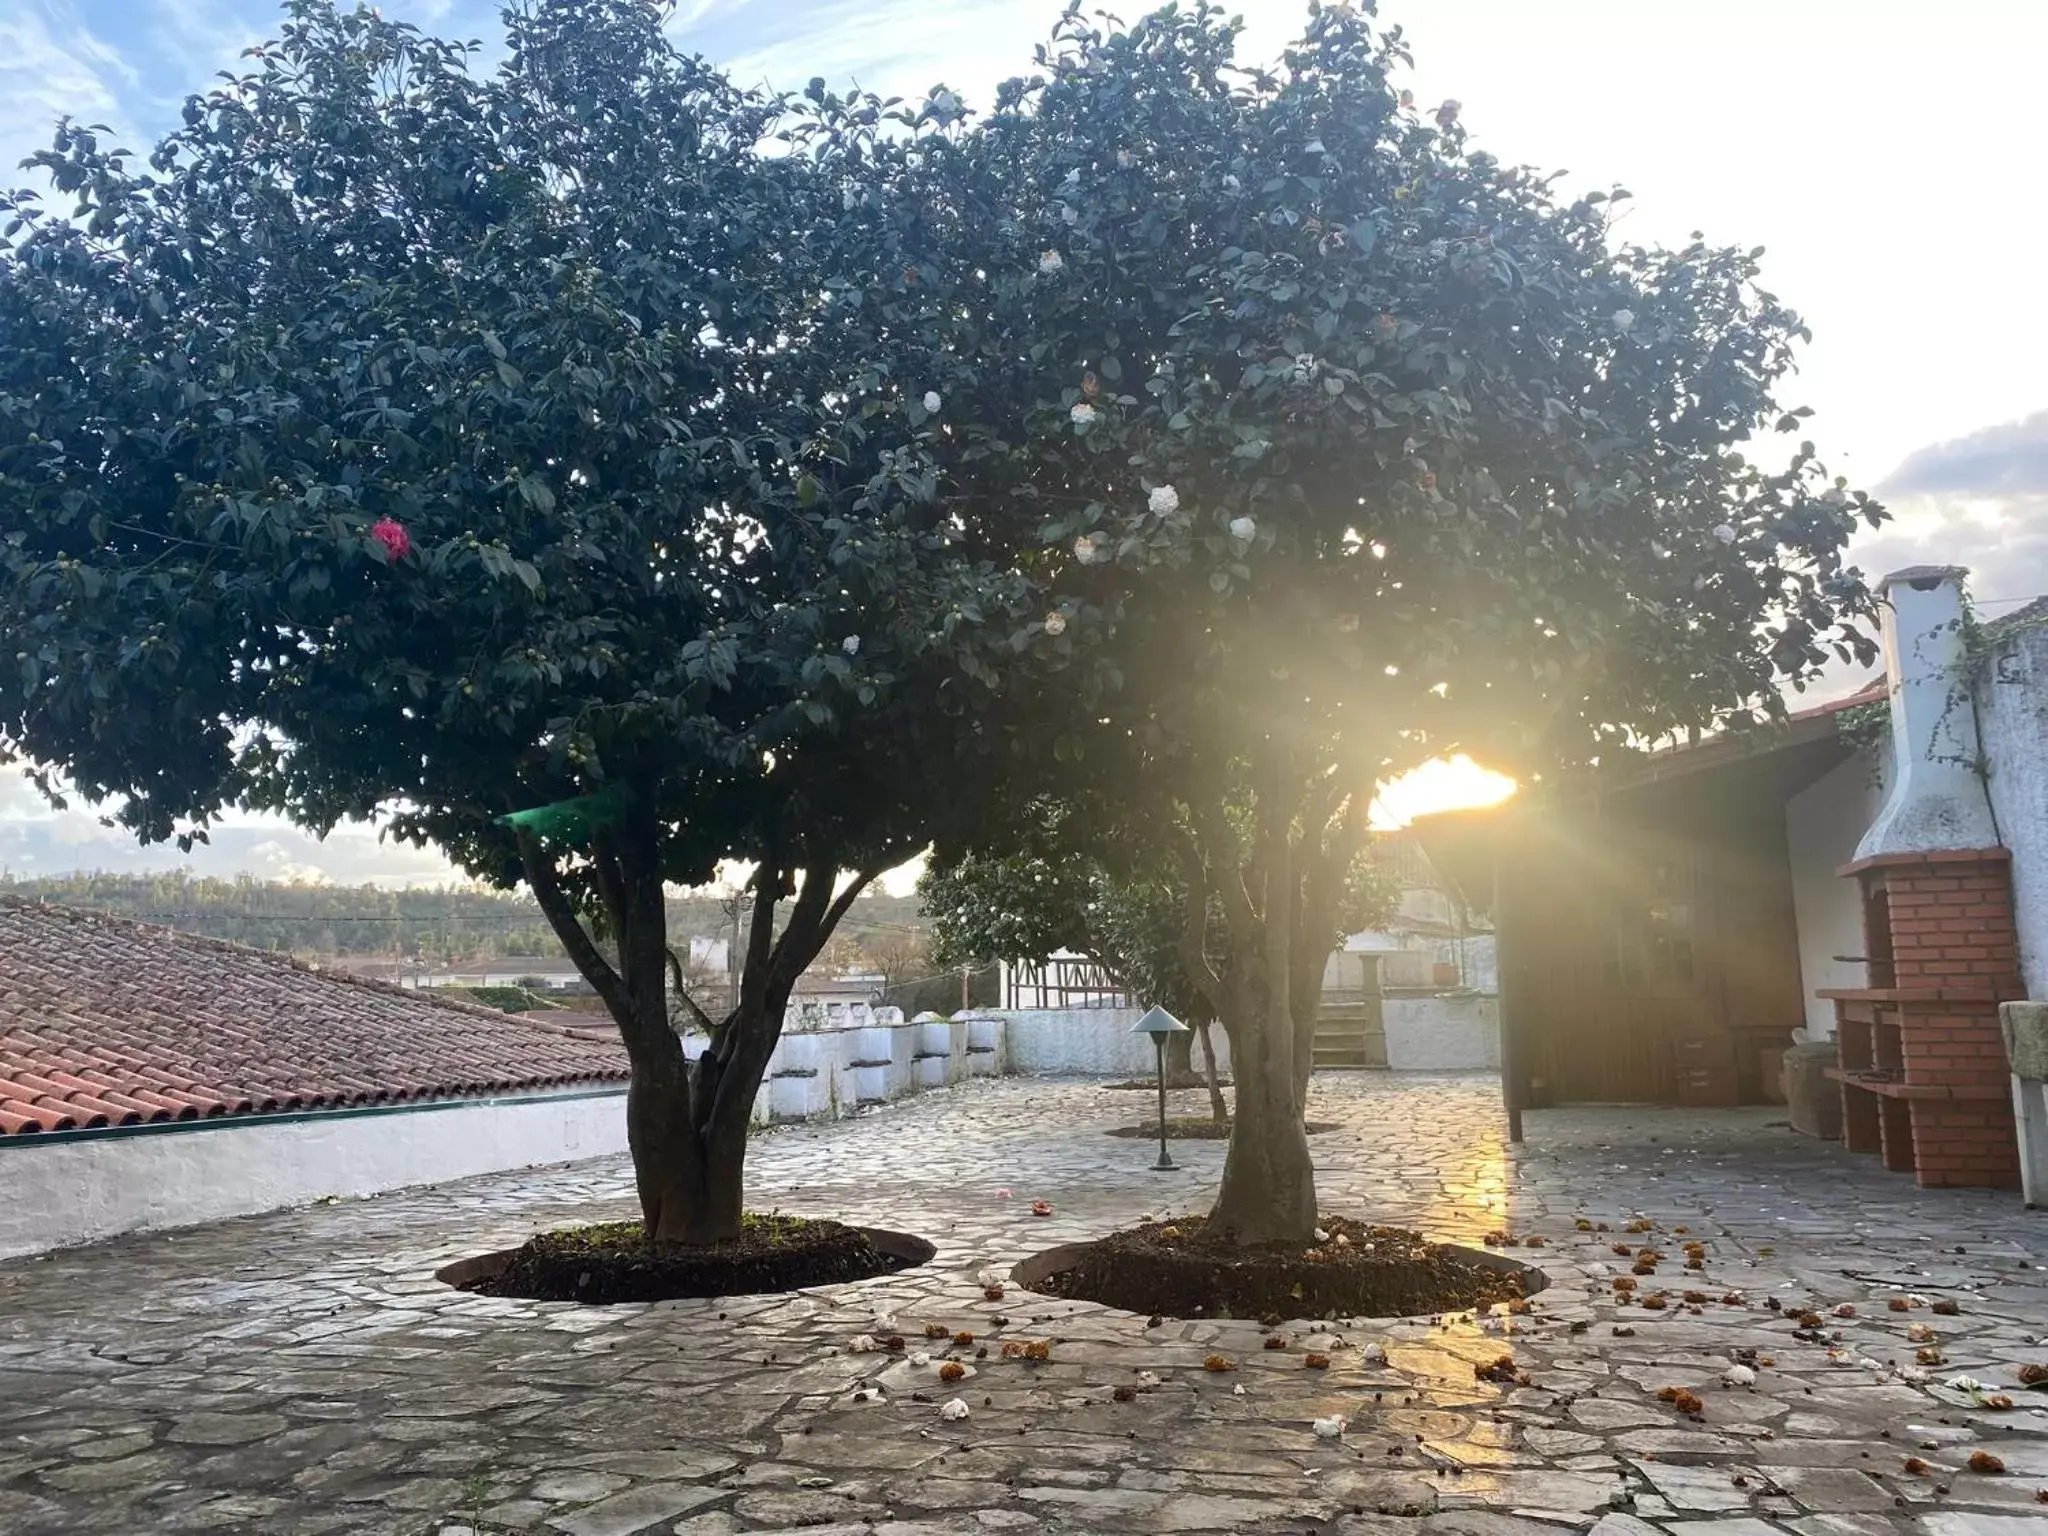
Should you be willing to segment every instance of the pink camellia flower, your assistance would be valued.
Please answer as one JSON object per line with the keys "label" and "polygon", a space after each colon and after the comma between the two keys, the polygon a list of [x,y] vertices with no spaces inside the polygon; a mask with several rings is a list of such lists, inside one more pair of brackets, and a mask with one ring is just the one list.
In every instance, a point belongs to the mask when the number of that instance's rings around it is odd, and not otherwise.
{"label": "pink camellia flower", "polygon": [[411,551],[410,537],[403,525],[388,517],[377,520],[370,530],[371,536],[383,546],[392,561],[401,560]]}

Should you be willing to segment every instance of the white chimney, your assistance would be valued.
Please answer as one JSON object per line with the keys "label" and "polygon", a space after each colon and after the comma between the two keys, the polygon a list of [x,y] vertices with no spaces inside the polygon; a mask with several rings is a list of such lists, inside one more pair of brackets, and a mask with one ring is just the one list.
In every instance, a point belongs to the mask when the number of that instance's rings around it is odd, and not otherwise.
{"label": "white chimney", "polygon": [[1967,674],[1961,568],[1928,566],[1904,569],[1885,576],[1877,588],[1883,601],[1882,644],[1889,685],[1893,761],[1891,794],[1855,852],[1858,861],[1883,855],[1997,848],[1999,839],[1982,778],[1975,706]]}

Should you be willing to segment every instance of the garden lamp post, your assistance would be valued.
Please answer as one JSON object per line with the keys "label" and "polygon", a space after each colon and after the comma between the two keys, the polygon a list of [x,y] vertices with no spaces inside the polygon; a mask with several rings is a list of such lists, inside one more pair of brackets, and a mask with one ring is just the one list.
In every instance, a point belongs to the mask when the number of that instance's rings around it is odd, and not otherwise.
{"label": "garden lamp post", "polygon": [[1155,1004],[1136,1023],[1130,1032],[1152,1036],[1157,1052],[1159,1103],[1159,1155],[1153,1171],[1172,1171],[1177,1167],[1169,1155],[1167,1145],[1167,1117],[1166,1044],[1171,1035],[1188,1033],[1188,1027],[1163,1008]]}

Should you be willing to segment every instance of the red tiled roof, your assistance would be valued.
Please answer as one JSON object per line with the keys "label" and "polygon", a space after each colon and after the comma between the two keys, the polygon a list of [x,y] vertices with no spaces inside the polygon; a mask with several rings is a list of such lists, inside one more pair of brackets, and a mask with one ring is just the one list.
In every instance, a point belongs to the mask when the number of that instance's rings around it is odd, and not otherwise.
{"label": "red tiled roof", "polygon": [[277,1113],[536,1090],[625,1079],[628,1064],[616,1035],[419,995],[387,984],[314,969],[284,956],[80,910],[0,898],[0,1136],[232,1115]]}

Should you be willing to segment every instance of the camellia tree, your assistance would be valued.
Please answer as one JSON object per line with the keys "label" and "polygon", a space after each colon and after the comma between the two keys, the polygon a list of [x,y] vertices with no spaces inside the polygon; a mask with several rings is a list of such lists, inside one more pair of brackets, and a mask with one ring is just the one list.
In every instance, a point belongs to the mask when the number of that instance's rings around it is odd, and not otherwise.
{"label": "camellia tree", "polygon": [[[142,162],[95,130],[65,124],[40,169],[76,205],[57,215],[23,192],[0,216],[0,743],[55,794],[71,785],[146,840],[197,837],[229,805],[276,811],[315,831],[372,816],[497,885],[523,880],[618,1024],[632,1064],[627,1123],[648,1237],[714,1243],[739,1232],[746,1125],[794,983],[863,886],[940,834],[1000,748],[999,692],[1035,601],[1015,563],[937,497],[945,411],[959,371],[938,320],[961,308],[946,259],[969,254],[913,150],[957,127],[951,97],[891,112],[869,99],[761,100],[669,48],[658,7],[629,0],[541,0],[507,14],[509,49],[499,70],[370,12],[300,0],[245,74],[186,104],[183,126]],[[664,884],[705,884],[724,864],[750,866],[752,914],[736,1008],[712,1018],[690,1000],[664,930]],[[691,1060],[669,1018],[670,980],[710,1046]]]}
{"label": "camellia tree", "polygon": [[1035,76],[1007,87],[963,154],[960,198],[992,213],[964,230],[991,279],[988,310],[962,337],[984,360],[968,410],[987,430],[957,473],[985,518],[1034,524],[1052,597],[1038,623],[1041,648],[1070,662],[1079,707],[1051,746],[1095,813],[1172,851],[1185,889],[1184,966],[1228,1031],[1236,1089],[1234,1131],[1212,1223],[1246,1241],[1308,1238],[1317,1208],[1302,1113],[1323,962],[1376,783],[1457,750],[1533,780],[1596,767],[1669,734],[1759,723],[1832,654],[1868,656],[1869,593],[1841,551],[1876,506],[1826,477],[1775,394],[1805,333],[1797,317],[1758,285],[1757,253],[1695,242],[1671,251],[1618,243],[1608,212],[1623,193],[1561,196],[1557,181],[1471,147],[1455,101],[1419,112],[1397,82],[1406,55],[1365,5],[1312,5],[1303,38],[1269,71],[1238,65],[1236,26],[1199,3],[1124,27],[1067,13]]}

